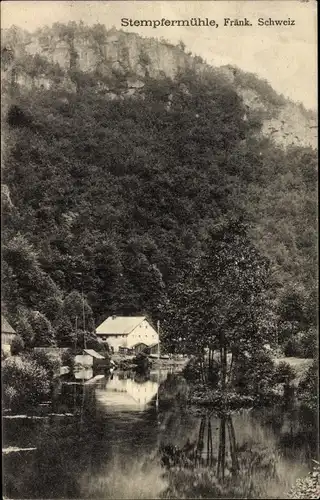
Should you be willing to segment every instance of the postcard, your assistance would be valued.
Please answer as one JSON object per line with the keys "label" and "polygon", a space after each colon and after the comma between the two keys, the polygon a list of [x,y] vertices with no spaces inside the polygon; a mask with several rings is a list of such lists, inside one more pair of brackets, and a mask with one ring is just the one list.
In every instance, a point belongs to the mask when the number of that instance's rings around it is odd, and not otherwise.
{"label": "postcard", "polygon": [[1,343],[3,454],[3,490],[5,499],[62,499],[319,498],[317,267],[317,4],[314,0],[204,1],[4,1],[1,5],[1,50],[2,272]]}

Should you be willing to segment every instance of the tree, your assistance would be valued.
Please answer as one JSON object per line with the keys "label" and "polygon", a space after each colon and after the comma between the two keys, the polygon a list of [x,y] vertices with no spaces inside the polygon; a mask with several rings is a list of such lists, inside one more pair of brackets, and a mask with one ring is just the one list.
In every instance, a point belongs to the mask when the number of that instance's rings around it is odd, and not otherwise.
{"label": "tree", "polygon": [[14,409],[20,409],[24,406],[36,404],[45,396],[49,393],[50,383],[47,371],[34,360],[30,360],[15,356],[7,358],[3,363],[2,372],[2,379],[4,391],[4,403]]}
{"label": "tree", "polygon": [[169,333],[172,344],[184,345],[190,352],[198,353],[204,363],[205,348],[209,353],[209,371],[213,361],[213,351],[218,350],[220,354],[220,381],[222,389],[225,389],[227,380],[227,355],[229,351],[232,355],[231,368],[243,352],[251,354],[259,350],[268,337],[268,333],[263,328],[267,303],[266,296],[268,273],[268,263],[248,241],[245,226],[240,222],[233,222],[212,233],[207,243],[206,251],[197,259],[189,264],[181,275],[178,283],[173,285],[168,301],[164,311],[164,327]]}
{"label": "tree", "polygon": [[38,347],[55,346],[55,339],[54,332],[51,325],[50,321],[42,314],[38,311],[31,311],[29,318],[29,320],[33,333],[34,333],[33,344],[34,347]]}
{"label": "tree", "polygon": [[75,347],[77,338],[75,327],[67,317],[63,317],[55,326],[55,332],[57,343],[59,347]]}
{"label": "tree", "polygon": [[93,326],[92,310],[87,301],[80,293],[74,290],[68,294],[65,298],[63,302],[63,312],[66,318],[68,318],[71,323],[75,327],[79,329],[86,329],[89,331],[93,329],[94,325]]}
{"label": "tree", "polygon": [[30,322],[29,313],[28,309],[23,308],[19,308],[17,314],[17,318],[18,318],[15,322],[15,329],[17,333],[22,339],[24,343],[25,348],[29,348],[33,346],[34,338],[34,334],[33,329]]}
{"label": "tree", "polygon": [[58,299],[61,292],[57,286],[46,272],[42,269],[37,251],[32,244],[30,244],[25,236],[19,234],[9,240],[3,247],[3,258],[5,262],[5,267],[6,277],[4,291],[4,297],[7,303],[10,304],[10,312],[16,314],[19,307],[23,306],[32,309],[37,309],[42,310],[49,296],[54,296]]}

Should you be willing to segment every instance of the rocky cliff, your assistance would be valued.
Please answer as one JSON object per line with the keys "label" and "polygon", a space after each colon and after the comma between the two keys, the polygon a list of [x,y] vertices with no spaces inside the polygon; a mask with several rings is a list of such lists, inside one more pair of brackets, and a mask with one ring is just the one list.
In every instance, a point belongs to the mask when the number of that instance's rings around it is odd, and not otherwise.
{"label": "rocky cliff", "polygon": [[[36,87],[48,89],[53,88],[62,88],[69,91],[77,91],[81,81],[96,88],[96,92],[103,92],[108,99],[143,97],[143,89],[146,78],[173,78],[181,71],[191,70],[201,72],[209,69],[208,65],[199,57],[186,53],[183,44],[176,46],[162,40],[143,38],[137,34],[118,31],[116,29],[106,30],[104,26],[99,25],[89,28],[82,23],[63,25],[57,23],[50,28],[45,27],[32,34],[15,27],[2,31],[2,66],[1,70],[2,84],[4,91],[16,86],[29,89]],[[216,73],[223,77],[234,86],[246,105],[248,115],[259,113],[263,116],[263,134],[273,139],[276,143],[288,146],[292,144],[317,147],[317,127],[315,114],[308,112],[302,107],[276,94],[267,83],[260,80],[255,76],[246,74],[235,68],[229,67],[215,68]]]}

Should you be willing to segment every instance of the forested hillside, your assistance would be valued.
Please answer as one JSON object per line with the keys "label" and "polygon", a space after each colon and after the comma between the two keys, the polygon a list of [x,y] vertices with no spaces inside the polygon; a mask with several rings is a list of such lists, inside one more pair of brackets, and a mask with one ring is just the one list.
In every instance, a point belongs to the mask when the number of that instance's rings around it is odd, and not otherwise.
{"label": "forested hillside", "polygon": [[[173,78],[144,76],[143,95],[134,94],[112,99],[84,76],[76,88],[33,86],[27,88],[7,81],[7,100],[3,108],[5,146],[3,156],[2,181],[6,186],[3,198],[3,310],[27,345],[67,344],[76,336],[75,327],[92,332],[97,324],[111,314],[146,314],[154,321],[159,318],[165,322],[175,314],[176,321],[167,326],[167,344],[188,328],[188,309],[179,308],[186,287],[202,290],[195,303],[197,309],[209,312],[206,303],[207,294],[226,273],[230,283],[222,292],[226,298],[238,259],[247,259],[243,279],[236,281],[239,290],[253,280],[262,280],[264,302],[254,305],[275,339],[296,354],[313,355],[316,321],[316,205],[317,151],[309,147],[290,146],[286,148],[257,133],[263,126],[264,113],[248,114],[247,108],[234,83],[215,71],[201,71],[189,68],[177,72]],[[204,281],[199,258],[209,262],[203,269],[210,269],[210,255],[220,270]],[[82,306],[80,292],[83,287],[86,300],[86,325],[82,324]],[[123,74],[113,75],[113,88],[122,88]],[[231,301],[224,313],[226,318],[236,303]],[[196,266],[194,280],[184,274]],[[201,335],[201,321],[197,320],[198,335]],[[225,248],[230,256],[226,261]]]}

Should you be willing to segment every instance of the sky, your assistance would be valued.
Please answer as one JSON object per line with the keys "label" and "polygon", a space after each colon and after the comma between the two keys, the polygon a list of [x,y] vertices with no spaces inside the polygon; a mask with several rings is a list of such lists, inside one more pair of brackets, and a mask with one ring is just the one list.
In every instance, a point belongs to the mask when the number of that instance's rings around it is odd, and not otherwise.
{"label": "sky", "polygon": [[[269,81],[275,90],[297,102],[301,102],[308,108],[317,109],[317,29],[316,0],[226,0],[142,1],[62,1],[25,1],[1,1],[1,27],[6,28],[14,24],[30,32],[43,25],[50,25],[55,22],[82,21],[87,24],[103,23],[108,28],[112,27],[138,33],[142,36],[162,37],[176,44],[181,39],[186,45],[186,50],[201,56],[210,64],[217,66],[228,64],[235,65],[244,70],[252,72]],[[157,20],[163,18],[173,20],[184,20],[192,17],[214,19],[220,27],[181,27],[175,26],[154,28],[150,27],[121,27],[121,21],[123,17],[135,20]],[[285,20],[289,18],[295,21],[295,26],[258,26],[257,22],[259,18]],[[224,27],[224,21],[226,17],[239,19],[248,18],[254,26],[240,26]]]}

